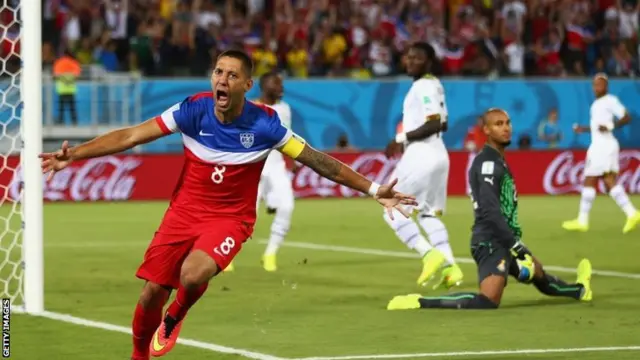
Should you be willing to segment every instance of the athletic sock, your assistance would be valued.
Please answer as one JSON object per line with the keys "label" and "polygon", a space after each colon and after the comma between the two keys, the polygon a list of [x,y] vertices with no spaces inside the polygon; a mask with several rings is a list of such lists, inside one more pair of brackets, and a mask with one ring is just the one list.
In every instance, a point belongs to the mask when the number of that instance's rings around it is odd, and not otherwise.
{"label": "athletic sock", "polygon": [[582,224],[588,224],[589,220],[589,214],[594,200],[596,196],[596,192],[595,188],[591,187],[584,187],[581,193],[581,197],[579,210],[578,221]]}
{"label": "athletic sock", "polygon": [[536,288],[542,293],[549,296],[556,296],[569,297],[575,299],[580,299],[582,293],[584,288],[583,284],[569,284],[552,275],[545,273],[543,278],[534,278],[533,283]]}
{"label": "athletic sock", "polygon": [[621,185],[616,185],[610,190],[609,195],[613,198],[616,203],[623,211],[627,217],[631,217],[636,213],[636,209],[630,200],[624,189]]}
{"label": "athletic sock", "polygon": [[164,305],[168,299],[169,293],[167,292],[162,298],[145,308],[139,303],[136,306],[132,323],[133,352],[131,356],[133,360],[149,360],[149,348],[153,335],[162,322],[162,312]]}
{"label": "athletic sock", "polygon": [[425,308],[461,309],[497,309],[498,305],[482,294],[466,292],[467,293],[455,293],[444,296],[428,297],[423,297],[419,298],[420,307]]}
{"label": "athletic sock", "polygon": [[405,218],[401,213],[394,209],[394,220],[392,220],[386,212],[384,214],[384,219],[396,234],[401,241],[410,249],[414,250],[423,258],[427,252],[433,248],[421,233],[419,228],[415,222],[411,219]]}
{"label": "athletic sock", "polygon": [[205,292],[208,286],[208,282],[206,282],[195,289],[187,289],[181,285],[178,289],[175,300],[168,306],[167,315],[176,321],[176,323],[184,319],[188,311],[200,298]]}
{"label": "athletic sock", "polygon": [[271,228],[271,232],[267,246],[264,255],[275,255],[280,247],[284,241],[285,237],[289,231],[293,209],[285,208],[277,208],[274,219]]}
{"label": "athletic sock", "polygon": [[430,216],[419,216],[419,225],[424,229],[432,246],[442,252],[446,259],[448,264],[451,265],[455,264],[455,260],[453,254],[449,241],[449,237],[448,232],[445,226],[439,218]]}

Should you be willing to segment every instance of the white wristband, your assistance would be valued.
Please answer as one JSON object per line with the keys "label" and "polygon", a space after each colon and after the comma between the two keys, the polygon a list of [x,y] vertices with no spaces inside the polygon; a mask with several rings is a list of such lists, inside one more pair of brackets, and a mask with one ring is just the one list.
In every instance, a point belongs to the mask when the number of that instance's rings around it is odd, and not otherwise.
{"label": "white wristband", "polygon": [[380,186],[380,185],[374,182],[372,182],[370,187],[368,191],[368,194],[373,197],[375,197],[377,194],[378,190]]}
{"label": "white wristband", "polygon": [[407,141],[407,136],[405,132],[401,132],[396,135],[395,140],[396,143],[403,143]]}

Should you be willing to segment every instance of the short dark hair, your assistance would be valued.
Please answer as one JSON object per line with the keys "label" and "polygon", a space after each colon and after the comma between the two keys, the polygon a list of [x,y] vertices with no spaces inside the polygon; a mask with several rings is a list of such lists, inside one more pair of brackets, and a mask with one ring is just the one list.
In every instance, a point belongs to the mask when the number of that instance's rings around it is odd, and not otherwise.
{"label": "short dark hair", "polygon": [[429,43],[425,42],[414,42],[411,46],[411,48],[423,51],[426,54],[429,61],[433,61],[435,58],[435,51],[434,49]]}
{"label": "short dark hair", "polygon": [[245,52],[241,50],[231,49],[233,50],[228,50],[223,52],[217,57],[216,62],[220,60],[220,59],[224,57],[228,57],[236,59],[241,61],[242,65],[243,71],[245,71],[247,76],[250,77],[253,73],[253,62],[250,56]]}
{"label": "short dark hair", "polygon": [[269,71],[261,76],[259,80],[259,85],[260,89],[262,89],[264,85],[264,83],[273,77],[278,77],[279,75],[279,73],[275,71]]}
{"label": "short dark hair", "polygon": [[435,48],[434,50],[433,46],[426,42],[416,42],[411,45],[410,49],[411,48],[416,49],[424,52],[427,58],[428,62],[429,72],[436,76],[440,76],[442,73],[442,66],[436,55]]}

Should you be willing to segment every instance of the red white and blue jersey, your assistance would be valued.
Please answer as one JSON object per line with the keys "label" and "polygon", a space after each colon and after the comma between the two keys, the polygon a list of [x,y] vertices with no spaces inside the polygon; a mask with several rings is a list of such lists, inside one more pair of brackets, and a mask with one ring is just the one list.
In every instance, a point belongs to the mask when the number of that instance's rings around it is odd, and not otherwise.
{"label": "red white and blue jersey", "polygon": [[188,227],[190,221],[204,222],[221,217],[230,217],[254,225],[256,217],[256,200],[259,181],[266,158],[271,150],[282,146],[292,137],[292,131],[282,125],[277,113],[269,107],[246,101],[242,115],[231,123],[223,125],[214,114],[214,99],[211,91],[194,95],[168,109],[155,119],[165,133],[180,132],[184,143],[185,163],[170,203],[169,212],[173,214],[170,222]]}

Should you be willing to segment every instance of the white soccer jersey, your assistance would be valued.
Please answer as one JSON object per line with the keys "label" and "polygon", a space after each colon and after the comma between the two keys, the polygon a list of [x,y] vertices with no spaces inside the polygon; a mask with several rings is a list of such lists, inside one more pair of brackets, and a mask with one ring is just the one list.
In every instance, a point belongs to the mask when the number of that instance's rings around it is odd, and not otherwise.
{"label": "white soccer jersey", "polygon": [[277,113],[283,125],[288,128],[291,129],[291,118],[292,118],[290,106],[285,102],[281,101],[274,104],[275,105],[270,105]]}
{"label": "white soccer jersey", "polygon": [[617,97],[611,94],[607,94],[595,100],[592,104],[590,110],[590,122],[591,138],[592,144],[617,144],[617,140],[611,131],[603,133],[598,128],[602,125],[613,131],[614,127],[614,119],[620,119],[625,115],[626,110]]}
{"label": "white soccer jersey", "polygon": [[[405,97],[403,105],[403,131],[408,132],[416,129],[423,125],[430,115],[440,115],[441,121],[447,121],[448,113],[445,100],[444,88],[441,83],[437,78],[431,76],[427,76],[416,81],[414,81],[409,91]],[[411,143],[437,143],[444,144],[440,136],[431,136],[425,139]]]}
{"label": "white soccer jersey", "polygon": [[[291,118],[292,118],[290,106],[284,101],[280,101],[272,105],[267,105],[274,109],[278,115],[281,121],[282,125],[291,130]],[[283,156],[280,152],[276,151],[272,151],[269,155],[266,163],[264,172],[281,171],[279,170],[286,171],[285,164]]]}

